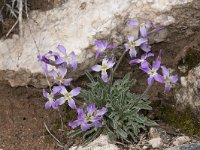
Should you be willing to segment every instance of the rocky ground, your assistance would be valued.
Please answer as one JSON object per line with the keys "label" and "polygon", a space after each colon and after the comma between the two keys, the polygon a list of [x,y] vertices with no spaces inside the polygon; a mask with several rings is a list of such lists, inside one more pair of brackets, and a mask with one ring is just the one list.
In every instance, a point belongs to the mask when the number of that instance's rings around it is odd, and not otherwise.
{"label": "rocky ground", "polygon": [[[55,140],[49,134],[45,128],[44,123],[46,123],[50,130],[60,141],[67,149],[74,144],[78,144],[80,140],[79,139],[71,140],[73,139],[68,139],[66,135],[69,129],[66,125],[66,111],[62,113],[63,118],[64,122],[64,131],[61,131],[60,120],[58,112],[45,110],[44,107],[45,100],[42,96],[41,89],[37,89],[30,87],[24,87],[12,88],[6,83],[0,83],[0,130],[1,128],[0,137],[0,150],[27,150],[28,147],[31,150],[40,150],[44,149],[53,150],[61,149],[57,144]],[[154,128],[150,128],[148,132],[141,135],[139,143],[132,145],[126,145],[122,143],[118,142],[116,144],[119,149],[145,150],[154,150],[152,149],[162,150],[166,148],[171,148],[170,150],[180,150],[178,149],[172,149],[171,147],[186,144],[184,147],[191,146],[197,146],[188,144],[195,143],[200,143],[200,139],[199,137],[183,135],[178,129],[174,129],[159,121],[157,121],[160,125]],[[100,145],[105,145],[105,139],[103,144],[97,144],[93,145],[93,148],[102,149]],[[68,112],[68,119],[74,120],[70,116],[71,112]],[[191,149],[185,148],[187,149],[179,149],[182,150],[189,150]],[[198,148],[194,149],[190,150],[198,150]]]}

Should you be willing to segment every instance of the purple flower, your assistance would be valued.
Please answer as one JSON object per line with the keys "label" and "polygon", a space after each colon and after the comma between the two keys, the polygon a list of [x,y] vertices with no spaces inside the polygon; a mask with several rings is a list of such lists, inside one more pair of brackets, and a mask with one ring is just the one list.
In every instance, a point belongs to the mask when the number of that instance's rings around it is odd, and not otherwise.
{"label": "purple flower", "polygon": [[54,96],[57,92],[54,88],[53,91],[50,93],[46,92],[43,88],[43,96],[49,100],[45,103],[45,107],[46,109],[50,109],[52,107],[54,109],[58,109],[58,104],[54,101],[56,101],[54,97]]}
{"label": "purple flower", "polygon": [[170,90],[172,86],[172,84],[176,83],[178,80],[178,76],[177,75],[171,76],[168,70],[165,66],[161,66],[163,75],[164,77],[165,88],[165,92],[171,91]]}
{"label": "purple flower", "polygon": [[67,51],[63,45],[58,45],[57,48],[64,56],[65,57],[60,57],[54,62],[57,64],[61,64],[65,62],[68,64],[70,64],[74,71],[77,67],[77,62],[74,60],[76,56],[74,52],[75,51],[69,52]]}
{"label": "purple flower", "polygon": [[139,31],[140,29],[140,34],[143,38],[147,38],[148,32],[149,29],[153,26],[152,23],[153,22],[148,21],[148,22],[140,24],[140,27]]}
{"label": "purple flower", "polygon": [[54,69],[52,70],[48,73],[49,76],[54,78],[57,84],[60,85],[62,84],[66,86],[69,86],[72,80],[72,78],[64,79],[65,76],[67,72],[67,68],[63,67],[58,67],[55,71]]}
{"label": "purple flower", "polygon": [[145,60],[149,57],[151,57],[155,55],[152,53],[148,53],[143,55],[142,54],[141,59],[135,59],[130,61],[129,64],[140,63],[141,63],[141,66],[142,68],[146,66],[146,64],[147,64],[149,63]]}
{"label": "purple flower", "polygon": [[129,53],[131,58],[136,56],[137,53],[136,48],[137,47],[141,45],[141,44],[146,42],[147,40],[148,39],[141,38],[135,41],[133,36],[128,38],[128,43],[125,43],[125,47],[127,52],[129,49]]}
{"label": "purple flower", "polygon": [[98,48],[97,52],[96,53],[96,59],[99,57],[100,53],[106,50],[108,50],[114,48],[114,46],[113,45],[109,45],[107,41],[102,41],[96,40],[95,43]]}
{"label": "purple flower", "polygon": [[140,47],[144,52],[149,53],[147,52],[151,51],[151,46],[147,43],[149,42],[145,42],[141,44]]}
{"label": "purple flower", "polygon": [[164,29],[164,26],[159,25],[159,26],[154,27],[153,30],[151,30],[148,34],[157,32]]}
{"label": "purple flower", "polygon": [[146,63],[141,67],[139,68],[145,72],[149,75],[148,81],[148,85],[151,86],[154,80],[154,79],[159,82],[162,83],[163,83],[164,79],[161,75],[157,73],[157,72],[160,67],[161,59],[159,55],[158,58],[153,63],[152,69],[151,70],[148,63]]}
{"label": "purple flower", "polygon": [[77,109],[78,119],[73,122],[69,122],[69,124],[68,125],[74,129],[75,128],[79,126],[81,126],[82,131],[86,131],[92,127],[102,127],[102,123],[101,120],[103,119],[103,115],[107,112],[107,109],[104,107],[100,109],[97,110],[95,106],[95,104],[91,104],[86,107],[86,110],[81,109],[79,108]]}
{"label": "purple flower", "polygon": [[105,57],[102,61],[102,65],[96,65],[92,67],[92,70],[97,72],[101,71],[101,75],[102,79],[104,82],[108,82],[108,75],[106,71],[107,70],[113,67],[115,63],[113,60],[110,60],[110,61]]}
{"label": "purple flower", "polygon": [[60,92],[60,93],[64,96],[60,98],[55,102],[57,102],[59,106],[60,105],[64,104],[67,100],[69,106],[73,109],[76,109],[76,105],[73,99],[73,97],[78,95],[80,92],[81,88],[79,87],[76,88],[71,90],[70,92],[67,91],[65,87],[62,86],[61,88],[62,88]]}
{"label": "purple flower", "polygon": [[59,57],[60,59],[60,55],[59,54],[55,52],[49,51],[49,52],[43,55],[39,55],[37,56],[38,60],[38,61],[42,62],[42,68],[45,74],[46,72],[46,75],[49,71],[48,70],[48,65],[55,66],[55,67],[58,66],[55,62]]}
{"label": "purple flower", "polygon": [[127,25],[128,23],[128,26],[133,26],[134,27],[139,25],[138,21],[128,21]]}

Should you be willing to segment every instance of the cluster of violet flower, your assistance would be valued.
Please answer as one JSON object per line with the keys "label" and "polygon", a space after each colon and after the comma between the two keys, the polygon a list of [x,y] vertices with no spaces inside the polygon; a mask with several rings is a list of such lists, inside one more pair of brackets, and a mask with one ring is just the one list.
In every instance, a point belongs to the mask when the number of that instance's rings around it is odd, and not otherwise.
{"label": "cluster of violet flower", "polygon": [[[52,107],[54,109],[58,109],[58,107],[66,102],[68,103],[69,107],[76,110],[78,115],[78,119],[73,122],[69,122],[69,126],[73,128],[80,126],[83,132],[93,127],[101,127],[102,123],[103,115],[108,111],[105,107],[98,109],[96,108],[94,103],[87,106],[83,109],[76,106],[75,99],[74,97],[80,93],[81,88],[79,87],[73,89],[69,92],[66,87],[71,84],[72,78],[66,79],[67,71],[68,66],[71,66],[74,71],[77,67],[77,63],[75,60],[76,55],[73,51],[69,53],[63,45],[58,45],[57,48],[60,53],[49,51],[47,54],[38,56],[38,60],[42,63],[42,68],[45,74],[50,77],[54,79],[56,84],[49,93],[43,89],[43,96],[49,100],[45,103],[45,108],[48,109]],[[154,54],[150,52],[151,48],[148,42],[148,35],[152,33],[152,32],[156,32],[162,29],[162,27],[153,27],[153,25],[150,21],[142,24],[140,24],[136,21],[129,21],[128,26],[134,27],[139,26],[139,32],[140,38],[136,39],[132,36],[128,37],[128,41],[125,45],[125,53],[129,52],[131,59],[130,64],[140,64],[140,69],[149,75],[147,81],[149,86],[151,86],[155,80],[161,83],[165,84],[165,92],[167,92],[171,89],[172,85],[178,81],[178,75],[172,75],[170,71],[165,66],[161,66],[161,59],[162,49],[156,59],[153,62],[151,66],[147,59],[154,56]],[[101,78],[105,83],[109,82],[107,70],[113,68],[115,64],[115,59],[113,58],[109,59],[106,55],[102,61],[102,65],[94,65],[91,69],[96,72],[101,72]],[[116,47],[105,41],[96,40],[95,43],[98,49],[96,52],[96,60],[99,56],[103,52]],[[140,48],[144,53],[140,58],[136,58]],[[162,75],[158,73],[160,67],[162,71]]]}
{"label": "cluster of violet flower", "polygon": [[74,97],[78,95],[81,90],[80,86],[75,88],[70,91],[65,88],[71,85],[72,78],[65,78],[67,74],[67,70],[68,66],[71,66],[73,70],[76,70],[77,66],[77,62],[75,60],[76,55],[75,55],[74,51],[70,52],[67,51],[64,46],[58,44],[57,48],[59,51],[59,53],[50,51],[47,53],[43,55],[39,55],[37,60],[41,62],[42,69],[45,74],[45,75],[55,80],[55,86],[53,86],[51,90],[50,88],[50,93],[43,89],[43,96],[48,100],[45,104],[45,108],[48,109],[52,108],[56,110],[57,110],[59,106],[64,104],[67,102],[70,108],[76,110],[78,115],[78,119],[75,121],[67,124],[73,128],[80,126],[83,131],[85,131],[93,127],[101,127],[102,125],[101,119],[102,121],[103,117],[103,116],[106,112],[108,110],[104,107],[100,109],[96,109],[95,104],[90,104],[84,109],[78,108],[75,102],[75,98]]}
{"label": "cluster of violet flower", "polygon": [[[152,66],[148,63],[147,59],[150,57],[154,56],[154,54],[150,52],[151,48],[148,42],[148,35],[154,32],[156,32],[164,28],[161,26],[153,27],[153,23],[149,21],[145,23],[138,25],[140,24],[136,21],[129,21],[127,26],[134,27],[139,26],[139,32],[140,38],[136,39],[132,36],[128,37],[128,42],[124,44],[126,52],[127,51],[129,51],[129,54],[131,58],[130,64],[134,64],[136,63],[140,64],[140,69],[149,75],[148,80],[147,78],[148,84],[150,87],[152,85],[154,80],[165,84],[165,92],[171,91],[170,90],[173,84],[175,84],[178,80],[178,76],[176,75],[171,75],[171,72],[165,67],[167,66],[161,66],[161,58],[162,50],[160,50],[160,52],[156,60],[154,61],[153,62]],[[101,71],[102,80],[105,82],[108,82],[108,75],[106,71],[106,70],[112,68],[116,62],[112,61],[115,59],[110,60],[110,61],[105,57],[102,62],[102,65],[96,65],[92,67],[92,70],[97,72]],[[115,47],[113,45],[109,45],[107,41],[96,41],[96,46],[97,44],[98,49],[96,53],[96,58],[98,58],[99,54],[104,51]],[[136,58],[139,50],[140,49],[146,53],[142,55],[141,58]],[[162,71],[162,75],[161,76],[158,72],[161,67]],[[153,29],[150,31],[148,30]]]}
{"label": "cluster of violet flower", "polygon": [[[149,21],[149,22],[141,24],[139,28],[140,33],[140,37],[138,40],[134,41],[133,42],[134,37],[129,37],[129,42],[125,44],[126,50],[129,50],[129,53],[131,58],[136,57],[137,53],[136,47],[138,47],[146,53],[142,55],[140,59],[137,58],[130,61],[130,65],[131,64],[137,63],[140,64],[140,69],[149,75],[148,80],[147,78],[148,84],[150,87],[152,85],[154,80],[155,80],[158,82],[163,83],[165,84],[165,88],[164,92],[169,92],[173,84],[175,84],[178,80],[178,76],[176,75],[171,75],[171,72],[165,67],[167,66],[161,66],[161,58],[162,50],[160,50],[159,54],[155,61],[153,61],[152,66],[148,63],[147,58],[154,56],[154,54],[150,52],[151,50],[151,48],[149,44],[148,43],[148,35],[153,32],[156,32],[162,29],[160,26],[154,27],[153,26],[152,22]],[[127,23],[130,26],[138,26],[138,22],[136,21],[131,21]],[[162,75],[161,76],[158,72],[161,67],[162,71]],[[151,28],[153,28],[153,29],[150,33],[149,30]]]}

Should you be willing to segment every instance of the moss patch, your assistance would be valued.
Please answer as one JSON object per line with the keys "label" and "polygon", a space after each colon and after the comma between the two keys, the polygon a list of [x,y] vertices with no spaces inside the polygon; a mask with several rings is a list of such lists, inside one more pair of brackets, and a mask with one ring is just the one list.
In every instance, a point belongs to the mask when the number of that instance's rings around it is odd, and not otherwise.
{"label": "moss patch", "polygon": [[189,49],[186,54],[184,58],[183,58],[179,61],[178,66],[184,66],[185,70],[184,72],[179,71],[179,75],[184,76],[188,75],[188,72],[193,68],[197,66],[200,62],[200,51],[195,49]]}
{"label": "moss patch", "polygon": [[160,110],[157,115],[158,115],[158,117],[165,121],[167,123],[175,128],[177,128],[189,135],[200,135],[200,129],[198,123],[195,122],[192,118],[191,112],[189,111],[182,113],[178,112],[175,110],[171,108],[161,107]]}

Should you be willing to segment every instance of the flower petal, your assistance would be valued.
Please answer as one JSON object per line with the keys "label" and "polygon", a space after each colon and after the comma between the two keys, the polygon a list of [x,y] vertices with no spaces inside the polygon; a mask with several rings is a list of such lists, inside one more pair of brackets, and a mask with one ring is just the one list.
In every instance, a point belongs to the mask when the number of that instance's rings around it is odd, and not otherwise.
{"label": "flower petal", "polygon": [[134,48],[130,48],[130,49],[129,53],[131,58],[136,57],[137,53],[136,49]]}
{"label": "flower petal", "polygon": [[54,86],[52,90],[54,92],[52,92],[54,95],[60,92],[61,90],[61,86]]}
{"label": "flower petal", "polygon": [[127,25],[128,23],[128,26],[133,26],[134,27],[139,25],[138,21],[128,21]]}
{"label": "flower petal", "polygon": [[53,109],[56,109],[54,110],[58,109],[58,104],[53,101],[52,104]]}
{"label": "flower petal", "polygon": [[66,59],[62,57],[58,57],[60,58],[56,59],[55,64],[61,64],[67,61],[66,60]]}
{"label": "flower petal", "polygon": [[43,89],[43,95],[46,99],[47,98],[49,97],[49,93],[44,90],[46,89]]}
{"label": "flower petal", "polygon": [[73,70],[77,69],[77,62],[73,60],[69,62],[70,64],[73,69]]}
{"label": "flower petal", "polygon": [[68,125],[72,128],[74,129],[83,123],[81,120],[76,120],[73,122],[69,122]]}
{"label": "flower petal", "polygon": [[128,41],[131,42],[133,42],[135,40],[134,36],[130,36],[129,38],[128,36]]}
{"label": "flower petal", "polygon": [[80,92],[81,88],[79,87],[76,88],[72,90],[71,90],[70,94],[71,92],[72,96],[77,96]]}
{"label": "flower petal", "polygon": [[145,24],[141,24],[140,27],[140,33],[142,37],[147,37],[147,30],[145,26]]}
{"label": "flower petal", "polygon": [[151,46],[146,42],[144,44],[143,42],[140,46],[141,49],[145,52],[149,52],[151,50]]}
{"label": "flower petal", "polygon": [[172,85],[168,84],[166,85],[165,86],[165,91],[163,92],[167,92],[170,91],[171,87],[171,86]]}
{"label": "flower petal", "polygon": [[107,108],[104,107],[98,110],[97,111],[97,115],[103,116],[101,115],[103,115],[107,112]]}
{"label": "flower petal", "polygon": [[71,100],[68,100],[68,104],[72,109],[76,109],[77,108],[75,103],[73,99],[69,99]]}
{"label": "flower petal", "polygon": [[67,78],[69,79],[64,79],[63,85],[64,84],[65,86],[69,86],[71,84],[72,78]]}
{"label": "flower petal", "polygon": [[101,76],[103,81],[106,82],[108,82],[108,76],[107,72],[102,72]]}
{"label": "flower petal", "polygon": [[85,115],[86,116],[83,110],[83,109],[78,108],[77,111],[79,120],[80,119],[84,119]]}
{"label": "flower petal", "polygon": [[64,46],[62,45],[58,45],[57,48],[61,53],[66,54],[66,50]]}
{"label": "flower petal", "polygon": [[141,59],[133,59],[135,60],[131,60],[129,63],[129,64],[140,63],[141,61]]}
{"label": "flower petal", "polygon": [[57,75],[57,73],[54,69],[48,72],[48,76],[55,78]]}
{"label": "flower petal", "polygon": [[104,46],[102,41],[96,40],[95,43],[99,50],[102,51],[103,48],[104,50]]}
{"label": "flower petal", "polygon": [[141,38],[135,41],[137,47],[138,46],[139,46],[143,43],[147,42],[147,39],[145,38]]}
{"label": "flower petal", "polygon": [[50,109],[52,105],[52,102],[51,101],[47,101],[45,104],[45,109]]}
{"label": "flower petal", "polygon": [[113,67],[115,63],[114,60],[109,60],[111,61],[108,61],[107,65],[108,69],[112,68]]}
{"label": "flower petal", "polygon": [[101,65],[96,65],[91,68],[92,70],[97,72],[101,71]]}
{"label": "flower petal", "polygon": [[96,110],[95,103],[91,103],[93,104],[89,104],[86,108],[89,114],[93,114]]}
{"label": "flower petal", "polygon": [[81,127],[82,131],[86,131],[92,127],[92,125],[90,124],[84,123],[86,124],[81,124]]}
{"label": "flower petal", "polygon": [[60,93],[63,95],[67,94],[68,92],[64,86],[62,86],[61,89]]}
{"label": "flower petal", "polygon": [[170,79],[170,80],[172,83],[176,83],[178,80],[178,76],[176,74],[175,76],[171,76]]}
{"label": "flower petal", "polygon": [[169,76],[169,72],[167,68],[165,66],[161,66],[163,75],[165,76]]}
{"label": "flower petal", "polygon": [[152,69],[157,71],[160,67],[161,62],[160,59],[155,59],[157,60],[153,62],[153,66]]}
{"label": "flower petal", "polygon": [[97,121],[95,121],[94,123],[93,121],[93,126],[98,127],[102,127],[103,126],[101,122]]}
{"label": "flower petal", "polygon": [[151,86],[154,80],[154,79],[151,75],[148,79],[148,85]]}
{"label": "flower petal", "polygon": [[61,97],[54,102],[58,105],[63,105],[66,101],[64,97]]}
{"label": "flower petal", "polygon": [[141,70],[147,73],[149,73],[151,70],[147,64],[146,62],[144,65],[139,67]]}
{"label": "flower petal", "polygon": [[99,49],[96,51],[96,54],[95,58],[97,59],[99,56],[101,52]]}
{"label": "flower petal", "polygon": [[72,59],[75,59],[76,57],[76,55],[74,51],[73,51],[69,54]]}
{"label": "flower petal", "polygon": [[155,80],[161,83],[164,83],[164,77],[157,73],[154,77]]}

